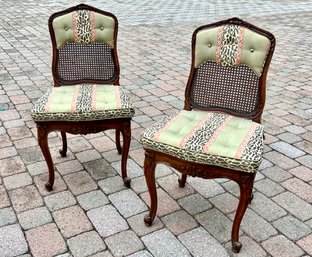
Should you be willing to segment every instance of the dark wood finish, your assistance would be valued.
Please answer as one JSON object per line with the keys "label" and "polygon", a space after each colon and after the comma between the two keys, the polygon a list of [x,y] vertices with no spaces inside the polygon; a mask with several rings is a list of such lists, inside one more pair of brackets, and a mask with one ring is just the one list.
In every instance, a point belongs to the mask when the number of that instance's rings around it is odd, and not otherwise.
{"label": "dark wood finish", "polygon": [[[118,22],[117,18],[112,14],[84,4],[81,4],[59,12],[52,14],[49,20],[49,30],[51,38],[53,51],[52,66],[52,73],[55,87],[87,83],[94,84],[112,84],[119,87],[119,80],[120,70],[117,53],[117,44]],[[52,23],[55,18],[60,16],[78,10],[88,10],[112,17],[115,21],[114,44],[114,49],[111,50],[110,58],[112,58],[113,68],[114,72],[110,79],[84,78],[77,80],[63,80],[59,74],[57,67],[60,56],[62,53],[57,49],[56,44],[55,36]],[[116,146],[118,153],[122,155],[121,166],[122,176],[125,186],[130,187],[130,180],[127,176],[126,166],[131,138],[131,118],[118,118],[112,119],[90,121],[36,121],[39,145],[41,149],[48,167],[49,175],[48,181],[46,184],[46,189],[50,191],[53,189],[54,180],[55,176],[53,163],[49,149],[48,142],[48,134],[53,131],[60,131],[62,139],[63,146],[60,150],[61,157],[65,157],[67,153],[67,144],[66,133],[75,134],[81,134],[98,133],[110,129],[114,129],[116,132]],[[98,53],[98,58],[106,58],[107,54],[102,56]],[[120,138],[121,133],[123,140],[123,144],[121,147]]]}
{"label": "dark wood finish", "polygon": [[[192,59],[191,68],[185,92],[185,98],[184,109],[187,110],[198,109],[208,111],[215,111],[224,112],[231,115],[243,117],[254,121],[260,123],[261,121],[261,117],[265,103],[266,89],[266,81],[268,69],[270,64],[275,47],[275,39],[274,35],[269,32],[255,26],[238,18],[230,18],[232,19],[225,20],[210,24],[201,26],[194,31],[192,38]],[[254,112],[243,114],[226,109],[222,108],[203,108],[205,107],[197,108],[196,103],[193,103],[190,99],[191,90],[194,82],[194,77],[196,70],[194,66],[195,62],[195,52],[196,36],[198,32],[204,29],[218,27],[226,24],[230,24],[242,26],[247,28],[253,31],[266,37],[270,40],[271,45],[267,55],[266,62],[265,60],[263,71],[259,79],[258,108]]]}
{"label": "dark wood finish", "polygon": [[[75,6],[65,10],[52,14],[49,19],[48,24],[53,51],[52,67],[52,71],[54,80],[54,86],[67,85],[71,85],[87,83],[104,84],[110,84],[119,85],[120,68],[119,63],[117,52],[117,43],[118,25],[118,21],[115,15],[111,13],[101,10],[85,4],[81,4],[76,6]],[[87,10],[91,11],[108,16],[114,19],[115,23],[114,38],[114,48],[112,52],[112,56],[114,64],[114,74],[111,79],[104,80],[93,78],[95,79],[89,79],[91,78],[85,79],[74,80],[68,81],[69,80],[63,81],[58,72],[57,66],[59,62],[60,55],[60,51],[56,48],[56,42],[54,30],[52,24],[54,19],[65,14],[78,10]]]}
{"label": "dark wood finish", "polygon": [[[252,201],[253,195],[252,193],[254,180],[256,173],[251,173],[210,165],[195,163],[183,160],[179,158],[160,152],[151,149],[145,148],[144,172],[148,188],[150,194],[151,204],[149,213],[144,219],[145,224],[150,227],[155,217],[157,209],[157,194],[155,182],[155,169],[157,164],[162,163],[170,166],[179,171],[182,175],[178,182],[180,187],[184,187],[186,182],[187,175],[195,177],[200,177],[205,179],[226,178],[234,181],[239,185],[240,191],[240,197],[232,228],[231,240],[232,242],[232,251],[238,253],[242,246],[239,240],[239,230],[241,222],[248,205]],[[221,21],[213,24],[202,26],[195,30],[192,40],[192,65],[185,93],[185,104],[184,109],[187,110],[197,109],[192,101],[190,101],[190,94],[194,81],[194,75],[197,69],[194,67],[195,51],[195,47],[196,33],[203,29],[215,27],[227,24],[236,24],[250,29],[265,36],[270,40],[271,44],[261,77],[259,79],[259,103],[256,110],[248,114],[244,114],[221,108],[200,108],[200,110],[221,112],[250,119],[260,123],[265,100],[265,93],[266,77],[269,65],[271,60],[275,45],[275,40],[272,34],[254,26],[237,18]]]}

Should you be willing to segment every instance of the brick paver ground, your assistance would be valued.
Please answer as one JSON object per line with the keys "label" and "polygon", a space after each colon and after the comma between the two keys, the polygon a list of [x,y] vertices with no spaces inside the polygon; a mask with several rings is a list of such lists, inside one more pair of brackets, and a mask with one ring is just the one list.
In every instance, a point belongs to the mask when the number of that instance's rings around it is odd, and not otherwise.
{"label": "brick paver ground", "polygon": [[[57,133],[51,133],[50,144],[57,171],[54,191],[49,193],[44,190],[43,184],[47,177],[47,168],[36,140],[36,127],[29,114],[33,104],[52,83],[51,68],[51,46],[47,26],[48,15],[80,2],[63,0],[29,1],[18,0],[12,1],[0,0],[1,5],[0,12],[0,256],[47,257],[51,256],[66,257],[92,256],[97,257],[126,256],[138,257],[189,256],[312,256],[312,99],[311,44],[312,38],[311,21],[312,1],[292,0],[221,1],[179,0],[126,0],[88,1],[94,6],[114,13],[119,19],[118,51],[121,67],[121,84],[127,88],[136,109],[132,124],[132,139],[127,171],[132,179],[132,189],[125,188],[120,177],[120,157],[115,149],[113,132],[82,136],[69,136],[69,157],[61,158],[57,153],[62,141]],[[238,186],[229,180],[202,181],[198,179],[190,179],[185,189],[178,188],[176,172],[163,165],[158,165],[156,172],[160,200],[158,215],[152,227],[144,227],[143,220],[149,201],[142,168],[144,153],[139,142],[140,133],[151,124],[183,107],[183,97],[191,60],[191,34],[197,26],[234,16],[238,16],[276,34],[277,45],[268,76],[266,105],[263,117],[266,137],[264,158],[256,178],[253,203],[249,206],[241,226],[241,239],[243,247],[239,255],[230,252],[230,232],[238,198]]]}

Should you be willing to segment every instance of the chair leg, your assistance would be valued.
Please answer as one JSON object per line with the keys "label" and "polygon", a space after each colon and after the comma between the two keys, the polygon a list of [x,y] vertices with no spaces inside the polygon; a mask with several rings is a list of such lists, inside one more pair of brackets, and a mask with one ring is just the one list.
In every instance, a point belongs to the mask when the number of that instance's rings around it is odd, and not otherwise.
{"label": "chair leg", "polygon": [[48,143],[48,133],[43,126],[38,125],[37,127],[38,139],[39,145],[43,154],[48,167],[49,176],[48,181],[45,185],[45,186],[48,191],[52,191],[53,189],[54,179],[55,177],[53,163],[51,155],[49,150]]}
{"label": "chair leg", "polygon": [[187,175],[186,174],[182,174],[181,178],[178,180],[179,186],[180,187],[182,188],[185,187],[186,179],[187,179]]}
{"label": "chair leg", "polygon": [[120,141],[120,130],[116,129],[115,134],[115,140],[116,146],[118,153],[118,154],[122,154],[122,149]]}
{"label": "chair leg", "polygon": [[67,155],[67,142],[66,133],[63,131],[61,131],[61,134],[63,146],[62,149],[59,150],[59,152],[61,155],[61,157],[66,157]]}
{"label": "chair leg", "polygon": [[150,196],[151,201],[149,214],[145,216],[144,221],[146,226],[151,226],[154,219],[156,215],[157,207],[157,195],[155,177],[155,169],[156,165],[154,162],[153,156],[146,152],[145,153],[144,168],[144,172],[147,185]]}
{"label": "chair leg", "polygon": [[[121,161],[121,168],[122,176],[124,183],[124,184],[126,187],[130,187],[130,185],[131,179],[127,177],[127,162],[130,145],[131,137],[131,132],[130,123],[131,122],[127,123],[121,131],[123,138],[122,156]],[[116,138],[120,131],[118,129],[118,134],[116,129]]]}
{"label": "chair leg", "polygon": [[254,197],[253,193],[252,193],[249,200],[249,204],[251,204]]}
{"label": "chair leg", "polygon": [[254,177],[252,173],[251,176],[244,176],[242,180],[239,182],[240,192],[240,198],[238,206],[234,220],[232,230],[232,251],[237,254],[240,250],[242,246],[238,239],[239,235],[239,230],[241,222],[249,203],[251,199],[253,186]]}

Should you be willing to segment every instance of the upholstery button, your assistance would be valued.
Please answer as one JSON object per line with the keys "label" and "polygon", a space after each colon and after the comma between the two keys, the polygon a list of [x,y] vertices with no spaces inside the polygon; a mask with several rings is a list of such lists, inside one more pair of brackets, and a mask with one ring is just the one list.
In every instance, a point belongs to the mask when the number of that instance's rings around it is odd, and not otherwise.
{"label": "upholstery button", "polygon": [[252,49],[251,47],[250,52],[253,53],[254,51],[253,47]]}
{"label": "upholstery button", "polygon": [[65,27],[65,31],[68,31],[68,27]]}
{"label": "upholstery button", "polygon": [[102,26],[99,28],[102,30],[104,30],[104,27]]}
{"label": "upholstery button", "polygon": [[210,48],[213,46],[209,43],[208,46]]}

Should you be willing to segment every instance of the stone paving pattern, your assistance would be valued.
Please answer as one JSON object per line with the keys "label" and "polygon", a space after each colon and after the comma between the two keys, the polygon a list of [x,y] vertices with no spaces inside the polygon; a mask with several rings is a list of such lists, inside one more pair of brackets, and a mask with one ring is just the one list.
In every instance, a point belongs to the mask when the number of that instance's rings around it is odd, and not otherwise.
{"label": "stone paving pattern", "polygon": [[[35,125],[30,116],[30,108],[46,89],[52,86],[51,63],[51,46],[47,25],[48,15],[78,3],[78,1],[53,0],[11,1],[1,0],[0,19],[0,257],[47,257],[51,256],[66,257],[92,256],[97,257],[126,256],[136,257],[195,256],[276,256],[287,257],[312,255],[312,103],[311,43],[312,39],[311,21],[312,1],[278,0],[235,1],[225,0],[204,1],[196,0],[126,0],[88,1],[94,6],[114,13],[119,19],[118,51],[121,67],[121,84],[127,88],[136,109],[132,124],[132,139],[127,171],[132,179],[131,189],[124,188],[120,175],[120,157],[115,148],[113,131],[85,136],[69,136],[69,157],[61,158],[58,153],[61,143],[60,134],[52,133],[49,141],[56,168],[56,179],[53,193],[43,189],[47,176],[47,167],[37,143]],[[178,188],[177,175],[173,170],[163,165],[156,166],[159,200],[159,209],[153,227],[144,227],[143,218],[148,210],[149,199],[142,169],[144,152],[139,141],[140,133],[151,124],[183,107],[184,90],[190,66],[192,32],[198,26],[233,16],[238,16],[276,34],[277,45],[268,76],[267,89],[267,100],[263,117],[265,128],[265,153],[254,187],[254,199],[242,221],[240,239],[244,246],[238,255],[230,252],[230,233],[238,199],[238,186],[233,182],[224,179],[204,180],[189,178],[187,186],[183,189]]]}

